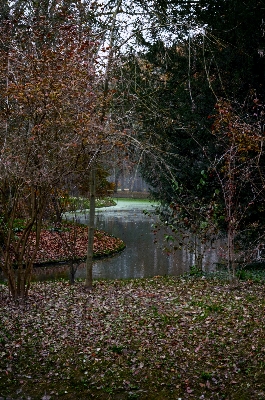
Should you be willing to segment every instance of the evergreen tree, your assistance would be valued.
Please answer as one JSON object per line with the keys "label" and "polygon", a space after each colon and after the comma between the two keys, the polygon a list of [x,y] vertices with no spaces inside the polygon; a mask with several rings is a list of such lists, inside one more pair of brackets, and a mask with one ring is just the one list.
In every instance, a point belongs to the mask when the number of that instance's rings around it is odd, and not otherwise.
{"label": "evergreen tree", "polygon": [[[164,12],[179,19],[180,13],[186,13],[183,22],[184,27],[182,33],[186,30],[187,36],[175,36],[171,42],[164,40],[146,40],[140,43],[146,47],[136,55],[131,55],[123,72],[126,77],[121,86],[119,97],[123,96],[122,109],[136,121],[130,128],[138,133],[138,138],[151,146],[160,146],[161,153],[171,167],[171,173],[162,167],[154,169],[148,150],[144,152],[142,157],[144,161],[142,171],[146,179],[153,187],[153,195],[163,203],[162,216],[175,229],[183,228],[198,233],[205,239],[216,233],[232,233],[233,239],[237,238],[239,244],[260,240],[263,233],[264,208],[260,205],[263,198],[263,180],[264,158],[262,147],[264,83],[264,59],[262,55],[264,40],[262,24],[262,2],[247,2],[207,1],[172,9],[169,4]],[[228,169],[233,169],[233,189],[231,189],[231,174]],[[221,130],[216,134],[216,126]]]}

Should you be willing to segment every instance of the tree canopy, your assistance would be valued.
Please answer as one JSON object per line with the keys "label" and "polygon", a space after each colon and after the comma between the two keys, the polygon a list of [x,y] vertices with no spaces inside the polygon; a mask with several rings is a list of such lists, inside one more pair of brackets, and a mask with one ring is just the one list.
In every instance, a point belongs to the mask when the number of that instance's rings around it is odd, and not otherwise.
{"label": "tree canopy", "polygon": [[[264,231],[263,221],[264,173],[263,135],[264,131],[264,83],[265,75],[263,51],[264,47],[264,1],[253,2],[202,1],[179,4],[164,2],[163,12],[167,19],[182,22],[179,34],[172,34],[171,23],[163,25],[156,40],[141,40],[142,50],[130,55],[123,71],[127,78],[121,86],[126,112],[133,116],[135,129],[141,140],[149,140],[150,145],[159,146],[171,170],[154,168],[147,151],[144,155],[142,173],[153,188],[153,196],[162,201],[161,217],[175,230],[193,231],[205,240],[223,232],[227,237],[228,247],[233,253],[229,262],[233,264],[235,247],[246,250],[248,243],[253,251],[262,242]],[[158,5],[157,12],[162,10]]]}
{"label": "tree canopy", "polygon": [[[1,157],[0,161],[2,262],[14,285],[13,263],[20,265],[22,279],[25,263],[30,264],[21,287],[29,284],[31,266],[35,255],[28,253],[26,243],[31,232],[36,232],[36,249],[38,245],[39,228],[45,214],[45,209],[56,188],[63,189],[73,181],[81,188],[87,187],[87,173],[98,164],[98,176],[102,176],[102,166],[124,158],[141,165],[143,175],[152,188],[152,195],[163,203],[159,215],[175,230],[189,230],[205,240],[221,233],[227,235],[228,251],[228,264],[234,272],[235,246],[242,248],[248,243],[252,249],[262,244],[264,233],[264,156],[263,147],[264,125],[265,45],[264,0],[229,1],[223,0],[177,1],[163,0],[159,1],[141,0],[131,3],[122,0],[98,1],[17,0],[2,2],[0,53],[1,70],[0,75]],[[27,218],[28,226],[19,242],[14,231],[14,221],[20,214]]]}

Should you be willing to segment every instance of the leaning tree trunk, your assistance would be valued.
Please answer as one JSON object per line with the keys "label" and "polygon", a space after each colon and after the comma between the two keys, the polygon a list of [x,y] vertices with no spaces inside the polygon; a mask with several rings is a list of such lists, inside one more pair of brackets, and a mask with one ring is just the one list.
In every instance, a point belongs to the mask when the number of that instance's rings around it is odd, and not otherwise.
{"label": "leaning tree trunk", "polygon": [[95,193],[96,189],[95,174],[95,169],[96,168],[92,167],[90,175],[90,207],[89,216],[88,239],[87,251],[86,268],[86,276],[85,285],[88,289],[92,289],[92,281],[93,277],[92,273],[93,267],[93,245],[94,241],[95,221]]}

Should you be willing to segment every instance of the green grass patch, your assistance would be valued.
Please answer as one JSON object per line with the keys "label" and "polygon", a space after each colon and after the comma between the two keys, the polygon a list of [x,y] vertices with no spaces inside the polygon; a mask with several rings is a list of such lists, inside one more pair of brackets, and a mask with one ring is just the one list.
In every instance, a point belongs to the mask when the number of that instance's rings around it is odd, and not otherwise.
{"label": "green grass patch", "polygon": [[[76,197],[66,197],[68,198],[64,198],[61,200],[64,205],[65,211],[70,212],[78,210],[85,210],[90,208],[90,202],[88,198]],[[98,199],[96,199],[96,208],[101,208],[105,207],[114,206],[117,204],[115,200],[109,197],[108,198]]]}

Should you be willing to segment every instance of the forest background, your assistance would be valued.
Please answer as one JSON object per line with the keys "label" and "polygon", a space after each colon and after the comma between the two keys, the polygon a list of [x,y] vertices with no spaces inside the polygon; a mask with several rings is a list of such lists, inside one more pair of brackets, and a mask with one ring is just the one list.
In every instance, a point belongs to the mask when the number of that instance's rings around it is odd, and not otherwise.
{"label": "forest background", "polygon": [[[61,198],[74,189],[91,196],[91,184],[98,175],[98,186],[109,188],[104,171],[126,160],[139,166],[145,179],[152,186],[152,197],[162,202],[158,213],[164,223],[172,229],[172,248],[183,245],[179,239],[177,244],[174,235],[195,235],[205,242],[223,236],[227,243],[226,261],[231,278],[235,277],[236,265],[249,262],[262,247],[264,239],[264,155],[263,147],[264,129],[264,1],[137,1],[130,3],[122,0],[105,2],[89,1],[18,1],[3,1],[1,7],[1,64],[0,75],[1,156],[0,163],[1,249],[2,267],[8,278],[10,290],[14,298],[26,296],[30,285],[32,267],[39,244],[40,233],[44,223],[57,227],[61,222]],[[15,223],[22,217],[26,222],[18,237]],[[18,273],[14,274],[13,264],[16,264]]]}

